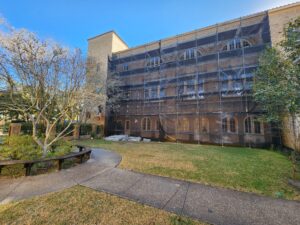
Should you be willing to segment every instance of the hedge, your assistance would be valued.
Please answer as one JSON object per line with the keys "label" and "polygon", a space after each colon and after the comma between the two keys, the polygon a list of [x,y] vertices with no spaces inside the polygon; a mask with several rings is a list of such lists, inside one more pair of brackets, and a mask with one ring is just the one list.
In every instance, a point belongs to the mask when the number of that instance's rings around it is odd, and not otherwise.
{"label": "hedge", "polygon": [[80,135],[91,135],[92,133],[92,125],[90,124],[80,124]]}

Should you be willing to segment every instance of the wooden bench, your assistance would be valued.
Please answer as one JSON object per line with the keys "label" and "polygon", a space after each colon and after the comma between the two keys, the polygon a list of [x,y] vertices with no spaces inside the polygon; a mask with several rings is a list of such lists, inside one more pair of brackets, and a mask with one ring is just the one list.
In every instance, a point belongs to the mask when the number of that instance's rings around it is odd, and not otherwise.
{"label": "wooden bench", "polygon": [[49,158],[34,160],[6,160],[0,161],[0,174],[3,167],[12,165],[16,165],[23,164],[25,169],[26,169],[25,175],[28,176],[30,176],[31,169],[34,164],[44,162],[54,161],[58,161],[58,170],[61,170],[63,162],[67,159],[73,158],[77,158],[81,161],[79,162],[82,163],[85,156],[88,156],[89,159],[92,151],[91,149],[87,148],[84,146],[77,146],[77,147],[79,150],[79,152],[73,152],[67,155]]}

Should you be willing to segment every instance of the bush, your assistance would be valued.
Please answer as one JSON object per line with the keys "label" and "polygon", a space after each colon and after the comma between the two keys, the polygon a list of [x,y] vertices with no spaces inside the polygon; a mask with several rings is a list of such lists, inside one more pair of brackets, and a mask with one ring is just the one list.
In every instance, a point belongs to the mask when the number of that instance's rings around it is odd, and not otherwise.
{"label": "bush", "polygon": [[15,160],[30,160],[40,158],[42,155],[42,150],[33,140],[31,136],[25,135],[23,136],[16,136],[6,137],[3,144],[5,144],[0,147],[0,156],[2,159]]}
{"label": "bush", "polygon": [[9,125],[11,124],[8,123],[3,124],[5,125],[0,126],[0,129],[2,129],[3,133],[8,133],[9,131]]}
{"label": "bush", "polygon": [[92,125],[90,124],[81,124],[80,127],[80,135],[91,135],[92,133]]}
{"label": "bush", "polygon": [[[56,126],[56,133],[60,133],[61,132],[66,128],[68,124],[67,123],[63,123],[62,125],[62,123],[58,123]],[[67,129],[65,132],[66,136],[71,136],[73,135],[74,125],[75,124],[71,124]]]}
{"label": "bush", "polygon": [[47,157],[52,157],[65,155],[71,152],[72,150],[72,144],[68,141],[66,141],[62,139],[60,139],[60,140],[54,143],[51,150],[47,155]]}
{"label": "bush", "polygon": [[[25,122],[21,123],[21,133],[24,135],[32,135],[33,129],[32,123],[30,122]],[[38,136],[42,136],[44,135],[46,130],[46,126],[43,124],[38,124],[37,127],[37,132]]]}
{"label": "bush", "polygon": [[32,135],[32,129],[33,131],[32,123],[30,122],[25,122],[21,124],[21,133],[25,135]]}

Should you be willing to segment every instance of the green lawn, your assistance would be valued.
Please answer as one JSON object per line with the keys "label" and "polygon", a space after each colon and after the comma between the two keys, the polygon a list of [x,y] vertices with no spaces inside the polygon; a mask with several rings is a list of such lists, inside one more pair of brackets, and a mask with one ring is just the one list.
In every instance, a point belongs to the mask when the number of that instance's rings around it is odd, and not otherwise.
{"label": "green lawn", "polygon": [[117,152],[121,154],[123,158],[119,167],[140,172],[170,177],[197,182],[210,185],[229,188],[249,192],[253,192],[269,196],[300,200],[300,196],[299,192],[288,184],[288,178],[291,178],[292,165],[287,156],[277,152],[260,149],[254,149],[239,147],[227,147],[200,145],[193,144],[159,143],[158,142],[144,143],[108,142],[101,140],[88,140],[79,142],[82,144],[95,147],[99,147]]}
{"label": "green lawn", "polygon": [[71,224],[69,225],[78,224],[121,225],[205,225],[203,223],[180,217],[162,210],[140,204],[114,196],[105,193],[99,192],[80,186],[76,186],[57,193],[49,194],[22,201],[0,205],[0,224],[26,224],[34,225]]}

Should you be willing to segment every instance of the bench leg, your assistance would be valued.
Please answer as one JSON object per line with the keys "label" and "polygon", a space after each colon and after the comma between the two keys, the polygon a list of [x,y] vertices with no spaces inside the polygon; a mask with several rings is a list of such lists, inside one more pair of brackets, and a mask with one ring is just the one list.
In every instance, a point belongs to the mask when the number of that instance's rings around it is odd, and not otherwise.
{"label": "bench leg", "polygon": [[60,159],[58,163],[59,165],[58,170],[61,170],[62,169],[62,165],[64,161],[64,159]]}
{"label": "bench leg", "polygon": [[89,160],[91,156],[91,152],[89,152],[88,154],[87,152],[88,158]]}
{"label": "bench leg", "polygon": [[1,174],[3,166],[0,166],[0,174]]}
{"label": "bench leg", "polygon": [[80,158],[80,163],[83,163],[83,159],[84,155],[81,155]]}
{"label": "bench leg", "polygon": [[24,164],[25,170],[26,168],[25,176],[30,176],[31,170],[31,168],[33,164]]}

